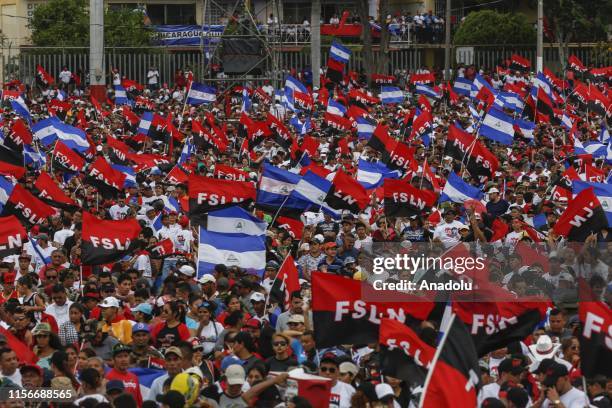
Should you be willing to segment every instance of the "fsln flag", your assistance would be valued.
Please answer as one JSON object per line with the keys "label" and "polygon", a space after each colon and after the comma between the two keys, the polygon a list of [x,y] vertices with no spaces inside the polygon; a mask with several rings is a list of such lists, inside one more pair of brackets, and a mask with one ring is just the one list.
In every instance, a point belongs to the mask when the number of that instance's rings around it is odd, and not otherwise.
{"label": "fsln flag", "polygon": [[117,261],[133,251],[133,243],[137,240],[141,230],[140,224],[134,219],[130,219],[115,221],[101,220],[88,212],[84,211],[82,225],[82,242],[81,246],[82,250],[81,260],[84,265],[98,265]]}

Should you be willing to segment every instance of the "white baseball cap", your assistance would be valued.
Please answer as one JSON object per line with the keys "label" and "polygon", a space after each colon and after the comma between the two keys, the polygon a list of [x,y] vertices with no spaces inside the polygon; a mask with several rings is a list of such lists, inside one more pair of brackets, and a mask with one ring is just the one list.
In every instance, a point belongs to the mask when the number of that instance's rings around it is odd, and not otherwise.
{"label": "white baseball cap", "polygon": [[245,371],[243,367],[237,364],[231,364],[225,371],[225,375],[228,385],[241,385],[245,383]]}
{"label": "white baseball cap", "polygon": [[112,296],[108,297],[106,297],[99,305],[100,308],[106,308],[115,307],[119,308],[120,307],[119,300],[116,298]]}
{"label": "white baseball cap", "polygon": [[195,272],[195,269],[192,267],[188,265],[184,265],[180,267],[178,271],[182,274],[186,276],[190,277],[194,276]]}
{"label": "white baseball cap", "polygon": [[210,282],[216,283],[216,278],[211,274],[204,274],[204,275],[200,277],[198,281],[201,284],[211,283]]}

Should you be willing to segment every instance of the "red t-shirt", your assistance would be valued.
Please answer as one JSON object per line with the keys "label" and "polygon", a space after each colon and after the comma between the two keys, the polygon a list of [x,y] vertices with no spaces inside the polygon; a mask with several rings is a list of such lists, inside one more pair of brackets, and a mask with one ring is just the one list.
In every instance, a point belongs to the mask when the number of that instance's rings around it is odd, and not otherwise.
{"label": "red t-shirt", "polygon": [[123,382],[125,389],[125,391],[131,393],[135,398],[138,406],[141,407],[143,402],[143,399],[140,390],[139,380],[135,374],[128,372],[123,373],[113,368],[106,375],[106,380],[119,380]]}

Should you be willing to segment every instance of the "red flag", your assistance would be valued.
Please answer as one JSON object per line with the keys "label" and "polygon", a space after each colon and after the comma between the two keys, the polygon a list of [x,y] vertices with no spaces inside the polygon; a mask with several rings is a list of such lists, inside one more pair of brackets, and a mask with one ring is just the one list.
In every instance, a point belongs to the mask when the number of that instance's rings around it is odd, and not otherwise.
{"label": "red flag", "polygon": [[21,341],[16,337],[10,331],[5,328],[0,326],[0,333],[6,337],[7,341],[7,347],[15,352],[20,364],[37,364],[38,358],[35,354],[26,344]]}
{"label": "red flag", "polygon": [[427,161],[427,159],[424,163],[423,168],[423,174],[428,181],[432,184],[433,190],[437,193],[439,193],[441,189],[437,178],[433,173]]}
{"label": "red flag", "polygon": [[459,99],[459,97],[453,89],[450,83],[451,82],[447,82],[447,88],[449,95],[450,102],[454,105],[458,103]]}
{"label": "red flag", "polygon": [[414,120],[412,130],[409,139],[412,140],[415,138],[419,137],[430,131],[433,123],[433,118],[430,111],[423,110],[418,117]]}
{"label": "red flag", "polygon": [[352,121],[348,119],[341,116],[326,112],[324,118],[327,124],[333,128],[338,130],[342,130],[347,131],[352,129]]}
{"label": "red flag", "polygon": [[74,209],[78,205],[75,201],[66,195],[53,180],[49,174],[43,171],[41,172],[34,185],[34,187],[38,192],[38,196],[44,201],[56,208],[70,208]]}
{"label": "red flag", "polygon": [[194,175],[189,175],[188,181],[189,189],[189,206],[192,215],[200,214],[212,209],[220,209],[231,205],[244,204],[246,205],[255,200],[256,196],[256,192],[255,185],[250,182],[222,180]]}
{"label": "red flag", "polygon": [[512,54],[510,68],[511,69],[519,71],[528,71],[531,65],[529,60],[516,54]]}
{"label": "red flag", "polygon": [[136,164],[135,169],[138,172],[153,168],[161,164],[170,164],[170,159],[166,156],[159,155],[155,154],[139,154],[129,153],[127,156],[129,160],[133,161]]}
{"label": "red flag", "polygon": [[283,216],[279,216],[276,221],[277,227],[287,230],[292,237],[297,240],[302,240],[302,233],[304,228],[304,224],[299,220],[288,217]]}
{"label": "red flag", "polygon": [[504,239],[510,230],[508,224],[504,222],[500,219],[496,218],[492,224],[493,235],[491,237],[489,242],[495,242]]}
{"label": "red flag", "polygon": [[37,65],[37,74],[43,83],[48,84],[46,85],[51,85],[55,82],[53,76],[48,73],[41,65]]}
{"label": "red flag", "polygon": [[52,156],[58,163],[67,169],[74,172],[81,172],[85,165],[85,160],[62,142],[58,140],[55,145]]}
{"label": "red flag", "polygon": [[294,91],[293,96],[294,96],[295,104],[303,109],[311,111],[313,107],[313,99],[311,95],[310,94],[304,93],[298,91]]}
{"label": "red flag", "polygon": [[250,179],[248,172],[225,165],[221,164],[215,164],[214,177],[221,179],[237,181],[246,181]]}
{"label": "red flag", "polygon": [[431,112],[432,108],[430,103],[427,97],[426,97],[422,94],[420,94],[417,99],[417,103],[419,107],[422,111],[426,111]]}
{"label": "red flag", "polygon": [[117,190],[123,190],[126,176],[125,174],[113,168],[103,157],[99,156],[90,167],[88,175],[94,179],[104,184]]}
{"label": "red flag", "polygon": [[8,136],[14,141],[16,145],[28,144],[28,145],[32,144],[32,135],[30,131],[26,126],[24,122],[21,118],[17,118],[11,127],[11,131]]}
{"label": "red flag", "polygon": [[435,82],[435,78],[433,74],[431,73],[426,73],[422,74],[412,74],[410,77],[410,83],[413,84],[419,83],[424,84],[431,83]]}
{"label": "red flag", "polygon": [[288,310],[290,304],[291,294],[296,291],[300,290],[299,278],[299,274],[292,256],[288,255],[285,259],[279,270],[277,279],[279,279],[281,283],[281,288],[285,291],[285,296],[284,300],[285,310]]}
{"label": "red flag", "polygon": [[121,80],[121,85],[126,91],[131,90],[143,91],[144,90],[144,86],[136,81],[129,79],[125,78]]}
{"label": "red flag", "polygon": [[55,214],[55,210],[50,206],[39,199],[19,184],[16,184],[5,207],[4,214],[14,214],[23,222],[31,224],[41,224],[46,221],[47,218]]}
{"label": "red flag", "polygon": [[121,141],[107,134],[106,141],[107,139],[107,144],[113,151],[119,160],[124,161],[128,160],[130,153],[130,149],[128,145]]}
{"label": "red flag", "polygon": [[557,234],[563,236],[568,237],[570,241],[584,242],[586,238],[595,232],[599,232],[602,225],[607,225],[607,219],[605,213],[599,200],[595,194],[593,187],[581,191],[569,204],[565,211],[560,217],[552,230]]}
{"label": "red flag", "polygon": [[181,167],[177,165],[177,166],[173,167],[171,171],[167,174],[166,181],[174,185],[187,183],[188,179],[188,175],[187,174]]}
{"label": "red flag", "polygon": [[121,106],[121,112],[124,117],[132,126],[136,125],[140,122],[140,118],[126,105]]}
{"label": "red flag", "polygon": [[172,255],[177,253],[173,241],[169,238],[159,241],[153,248],[152,246],[151,251],[162,257]]}
{"label": "red flag", "polygon": [[395,82],[396,81],[396,77],[392,75],[374,74],[373,73],[371,78],[374,83],[379,84],[391,84]]}
{"label": "red flag", "polygon": [[21,252],[24,242],[28,240],[28,236],[26,230],[18,218],[13,215],[0,218],[0,256],[4,257]]}
{"label": "red flag", "polygon": [[141,231],[141,227],[137,220],[133,218],[116,221],[101,220],[86,211],[83,211],[82,218],[82,228],[81,259],[83,265],[99,265],[112,262],[116,262],[124,256],[132,252],[132,248],[131,243],[136,241]]}
{"label": "red flag", "polygon": [[587,71],[586,67],[578,57],[574,55],[570,55],[568,59],[569,68],[580,73],[583,73]]}
{"label": "red flag", "polygon": [[338,170],[336,173],[332,183],[332,187],[324,200],[334,209],[346,209],[354,213],[358,213],[366,208],[370,200],[370,197],[364,187],[342,170]]}
{"label": "red flag", "polygon": [[376,104],[380,102],[379,98],[375,97],[376,96],[371,96],[366,93],[353,88],[353,89],[349,90],[349,95],[348,93],[349,98],[365,104]]}

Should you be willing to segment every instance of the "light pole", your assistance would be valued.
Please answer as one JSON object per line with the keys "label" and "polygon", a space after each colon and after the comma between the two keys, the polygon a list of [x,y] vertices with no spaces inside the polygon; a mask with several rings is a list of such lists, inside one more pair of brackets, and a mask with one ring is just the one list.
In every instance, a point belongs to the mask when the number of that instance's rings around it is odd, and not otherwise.
{"label": "light pole", "polygon": [[89,69],[90,77],[90,85],[91,93],[98,101],[102,101],[106,100],[106,90],[105,81],[106,79],[104,61],[104,7],[103,0],[90,0],[90,52],[89,59],[90,65]]}

